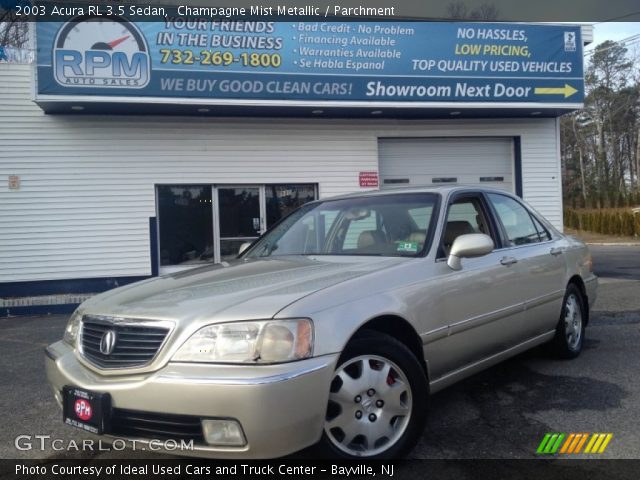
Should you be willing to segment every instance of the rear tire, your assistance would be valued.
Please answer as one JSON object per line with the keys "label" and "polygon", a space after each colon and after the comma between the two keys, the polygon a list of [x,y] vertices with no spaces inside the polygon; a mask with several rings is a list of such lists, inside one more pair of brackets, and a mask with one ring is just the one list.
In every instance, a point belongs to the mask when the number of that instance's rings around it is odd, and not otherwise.
{"label": "rear tire", "polygon": [[428,393],[428,384],[425,372],[420,362],[406,346],[391,336],[376,332],[368,332],[350,341],[340,358],[331,385],[324,430],[320,444],[324,456],[352,459],[360,458],[375,459],[399,458],[411,451],[420,437],[425,425]]}
{"label": "rear tire", "polygon": [[580,290],[574,283],[568,285],[563,301],[563,304],[559,320],[556,329],[556,334],[551,344],[553,352],[556,356],[566,359],[572,359],[577,357],[582,351],[584,339],[586,323],[587,322],[585,300]]}

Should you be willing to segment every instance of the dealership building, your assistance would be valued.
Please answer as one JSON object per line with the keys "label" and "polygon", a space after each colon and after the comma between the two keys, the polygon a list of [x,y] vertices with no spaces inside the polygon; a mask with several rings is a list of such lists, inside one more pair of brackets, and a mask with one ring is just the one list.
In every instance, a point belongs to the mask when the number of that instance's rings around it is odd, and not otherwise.
{"label": "dealership building", "polygon": [[149,277],[232,259],[243,242],[251,241],[292,210],[310,200],[372,189],[457,183],[496,187],[520,195],[558,228],[562,228],[559,116],[582,107],[584,92],[582,45],[591,42],[591,27],[573,25],[374,22],[136,22],[118,18],[77,17],[66,21],[37,23],[32,36],[35,53],[32,64],[0,61],[0,316],[64,312],[92,294]]}

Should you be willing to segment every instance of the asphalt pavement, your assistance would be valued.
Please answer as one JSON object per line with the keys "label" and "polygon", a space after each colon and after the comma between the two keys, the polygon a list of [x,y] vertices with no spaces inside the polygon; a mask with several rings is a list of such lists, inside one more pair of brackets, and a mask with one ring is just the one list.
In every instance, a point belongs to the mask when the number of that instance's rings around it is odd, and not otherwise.
{"label": "asphalt pavement", "polygon": [[[533,458],[538,445],[547,432],[592,432],[613,433],[613,438],[606,451],[599,458],[640,458],[640,381],[640,247],[593,246],[595,271],[601,277],[599,294],[585,338],[585,349],[578,359],[567,361],[555,360],[542,348],[535,349],[463,381],[433,396],[429,406],[429,418],[426,430],[413,454],[415,458],[455,459],[466,458]],[[0,458],[167,458],[147,451],[71,451],[54,449],[51,440],[61,439],[57,446],[85,438],[82,432],[62,424],[61,413],[46,382],[43,369],[43,347],[61,338],[67,317],[56,315],[44,317],[20,317],[0,320],[0,402],[3,421],[0,431]],[[30,443],[35,448],[20,450],[16,448],[16,437],[26,434],[31,439],[17,441],[23,449]]]}

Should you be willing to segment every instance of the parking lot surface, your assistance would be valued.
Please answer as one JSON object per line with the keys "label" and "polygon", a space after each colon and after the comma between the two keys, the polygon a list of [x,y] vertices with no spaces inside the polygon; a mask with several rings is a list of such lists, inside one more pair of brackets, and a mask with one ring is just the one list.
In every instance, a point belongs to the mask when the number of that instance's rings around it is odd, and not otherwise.
{"label": "parking lot surface", "polygon": [[[540,347],[487,370],[433,396],[429,406],[429,421],[421,440],[413,454],[414,458],[456,459],[461,458],[533,458],[538,445],[546,432],[606,432],[615,435],[606,451],[597,458],[640,458],[640,433],[637,420],[640,416],[640,282],[640,247],[593,246],[595,271],[601,277],[599,294],[586,335],[584,352],[578,359],[571,361],[555,360]],[[43,369],[43,348],[61,337],[67,317],[57,316],[0,319],[0,403],[2,407],[3,427],[0,432],[0,458],[168,458],[148,451],[69,451],[52,449],[49,439],[42,440],[49,447],[41,450],[36,434],[62,440],[62,444],[83,439],[84,433],[62,424],[61,413],[46,382]],[[18,435],[30,435],[34,449],[18,450],[14,445]]]}

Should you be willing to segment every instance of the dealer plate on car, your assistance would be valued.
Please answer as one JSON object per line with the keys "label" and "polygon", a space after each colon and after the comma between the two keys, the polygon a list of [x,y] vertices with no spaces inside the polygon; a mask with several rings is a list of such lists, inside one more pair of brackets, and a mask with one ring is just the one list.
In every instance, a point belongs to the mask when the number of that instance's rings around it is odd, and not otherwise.
{"label": "dealer plate on car", "polygon": [[110,396],[108,393],[98,393],[71,386],[65,386],[63,389],[63,419],[65,424],[99,435],[105,433],[106,428],[109,423],[111,407]]}

